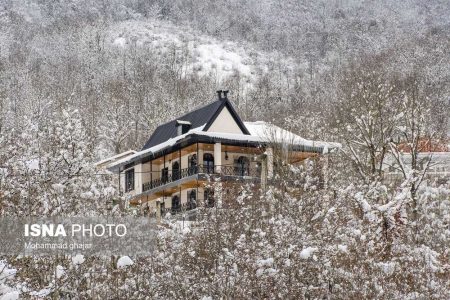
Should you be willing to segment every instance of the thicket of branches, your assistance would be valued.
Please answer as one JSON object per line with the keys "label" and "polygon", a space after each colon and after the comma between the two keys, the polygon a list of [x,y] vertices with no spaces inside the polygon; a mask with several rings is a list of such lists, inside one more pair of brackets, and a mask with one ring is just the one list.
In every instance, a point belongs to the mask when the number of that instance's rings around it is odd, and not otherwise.
{"label": "thicket of branches", "polygon": [[[84,258],[84,262],[66,257],[51,258],[9,257],[0,263],[0,293],[15,289],[25,296],[91,298],[199,298],[396,299],[448,299],[450,188],[425,176],[433,161],[419,156],[422,138],[444,141],[448,138],[449,102],[449,7],[447,1],[365,2],[360,5],[345,1],[284,2],[258,1],[226,1],[222,3],[195,1],[117,1],[82,4],[70,2],[20,2],[6,1],[0,11],[0,216],[115,214],[127,213],[120,204],[111,209],[110,204],[120,200],[111,177],[98,175],[92,164],[100,158],[129,149],[139,149],[157,125],[213,99],[216,88],[231,89],[231,99],[244,119],[271,121],[304,137],[342,142],[342,150],[329,156],[328,183],[320,190],[313,169],[290,166],[279,159],[278,181],[264,192],[248,185],[223,196],[221,208],[199,210],[198,224],[182,228],[175,218],[166,218],[162,224],[155,253],[150,257],[133,257],[134,265],[124,268],[117,268],[117,258]],[[192,53],[176,47],[161,55],[137,45],[122,49],[111,47],[107,40],[111,26],[127,20],[166,22],[220,39],[232,40],[271,54],[272,63],[268,73],[255,74],[256,81],[249,85],[240,73],[221,80],[216,74],[201,75],[187,68]],[[401,178],[394,182],[388,181],[383,170],[384,164],[398,171]],[[399,150],[403,144],[410,148],[412,160],[405,161]],[[283,61],[287,56],[291,59],[289,69]]]}

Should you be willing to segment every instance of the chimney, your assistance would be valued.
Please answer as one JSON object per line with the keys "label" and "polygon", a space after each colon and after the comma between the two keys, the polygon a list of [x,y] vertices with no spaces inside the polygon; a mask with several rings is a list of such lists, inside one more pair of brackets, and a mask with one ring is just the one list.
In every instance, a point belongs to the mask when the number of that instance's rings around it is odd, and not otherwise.
{"label": "chimney", "polygon": [[[219,90],[217,91],[218,97],[218,99],[221,100],[225,100],[229,99],[227,97],[227,95],[229,91],[227,90]],[[222,94],[223,92],[223,96]]]}
{"label": "chimney", "polygon": [[222,98],[222,90],[217,90],[219,91],[216,91],[218,95],[218,99],[221,100]]}

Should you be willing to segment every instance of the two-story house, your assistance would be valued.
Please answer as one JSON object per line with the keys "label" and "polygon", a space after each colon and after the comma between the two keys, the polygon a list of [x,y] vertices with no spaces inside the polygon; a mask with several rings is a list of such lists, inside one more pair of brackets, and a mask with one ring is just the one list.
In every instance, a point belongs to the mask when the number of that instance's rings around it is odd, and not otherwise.
{"label": "two-story house", "polygon": [[173,212],[193,209],[199,205],[214,206],[215,201],[213,189],[208,188],[210,181],[218,178],[225,184],[251,180],[257,183],[273,177],[274,146],[285,150],[288,163],[300,163],[306,159],[326,153],[341,145],[334,143],[328,143],[307,140],[277,126],[264,122],[243,122],[227,98],[228,91],[218,91],[218,99],[210,104],[203,106],[158,127],[145,144],[141,151],[134,153],[129,153],[124,157],[108,165],[107,169],[118,174],[120,190],[130,197],[132,204],[145,204],[153,214],[169,210]]}

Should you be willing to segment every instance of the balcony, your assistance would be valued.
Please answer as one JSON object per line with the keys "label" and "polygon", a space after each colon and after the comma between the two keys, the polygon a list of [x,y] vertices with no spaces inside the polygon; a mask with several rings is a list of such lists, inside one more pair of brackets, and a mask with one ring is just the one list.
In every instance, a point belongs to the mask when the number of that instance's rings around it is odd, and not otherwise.
{"label": "balcony", "polygon": [[199,174],[218,175],[216,176],[236,177],[242,179],[260,179],[260,169],[256,168],[239,166],[220,166],[220,172],[216,172],[219,166],[205,165],[203,166],[194,166],[176,171],[172,171],[172,174],[165,174],[160,178],[147,182],[142,185],[142,191],[144,192],[187,177]]}

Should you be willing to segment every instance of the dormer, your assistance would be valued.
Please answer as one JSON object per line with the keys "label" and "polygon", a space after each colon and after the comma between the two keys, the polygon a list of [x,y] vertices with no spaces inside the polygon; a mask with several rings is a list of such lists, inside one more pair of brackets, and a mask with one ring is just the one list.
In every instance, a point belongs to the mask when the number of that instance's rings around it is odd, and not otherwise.
{"label": "dormer", "polygon": [[180,120],[176,120],[177,134],[177,136],[187,133],[191,128],[192,125],[191,122],[187,121]]}

